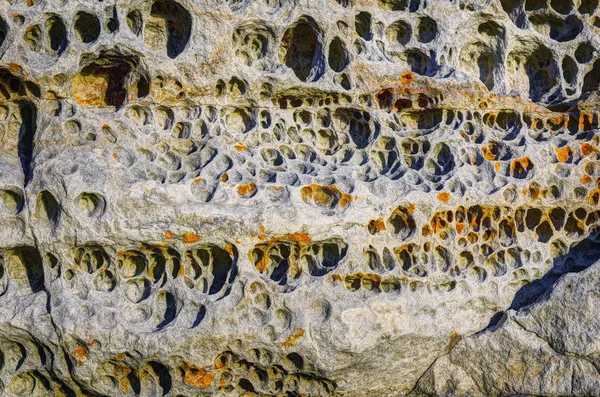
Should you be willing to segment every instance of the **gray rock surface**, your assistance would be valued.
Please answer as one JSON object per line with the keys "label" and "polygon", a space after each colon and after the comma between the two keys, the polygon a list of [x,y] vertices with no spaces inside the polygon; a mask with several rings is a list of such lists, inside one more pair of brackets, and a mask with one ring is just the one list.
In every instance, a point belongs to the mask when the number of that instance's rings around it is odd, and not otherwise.
{"label": "gray rock surface", "polygon": [[572,296],[573,310],[563,314],[551,298],[523,312],[563,274],[589,267],[597,258],[595,237],[600,219],[599,97],[600,73],[600,13],[597,0],[134,0],[3,0],[0,9],[0,394],[9,396],[240,395],[398,396],[413,393],[457,395],[596,394],[593,325],[585,320],[594,268],[577,274],[582,286]]}

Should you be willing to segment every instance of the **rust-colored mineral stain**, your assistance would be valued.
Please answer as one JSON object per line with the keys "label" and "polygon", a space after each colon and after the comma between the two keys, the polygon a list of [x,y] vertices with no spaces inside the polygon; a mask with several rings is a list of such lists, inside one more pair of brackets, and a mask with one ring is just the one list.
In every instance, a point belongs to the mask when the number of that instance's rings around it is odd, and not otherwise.
{"label": "rust-colored mineral stain", "polygon": [[385,222],[382,218],[378,218],[374,220],[371,220],[367,226],[372,233],[373,234],[386,230]]}
{"label": "rust-colored mineral stain", "polygon": [[585,185],[586,184],[588,184],[593,181],[592,180],[591,176],[585,173],[581,179],[581,183]]}
{"label": "rust-colored mineral stain", "polygon": [[238,186],[237,191],[240,196],[247,198],[252,197],[256,191],[256,186],[253,182],[249,182],[249,183],[242,184]]}
{"label": "rust-colored mineral stain", "polygon": [[414,75],[413,73],[409,71],[404,71],[400,76],[400,82],[403,84],[410,84],[414,79]]}
{"label": "rust-colored mineral stain", "polygon": [[301,196],[304,202],[308,204],[313,203],[318,206],[325,207],[331,207],[337,204],[342,207],[346,207],[351,203],[353,199],[351,195],[342,193],[336,185],[323,186],[316,184],[312,184],[302,188],[300,191]]}
{"label": "rust-colored mineral stain", "polygon": [[445,203],[447,203],[450,199],[451,196],[450,193],[446,192],[441,192],[437,195],[437,199],[442,202]]}
{"label": "rust-colored mineral stain", "polygon": [[572,156],[572,150],[570,146],[566,146],[562,148],[556,148],[554,149],[557,157],[557,160],[563,163],[568,163]]}
{"label": "rust-colored mineral stain", "polygon": [[243,152],[247,150],[247,146],[240,142],[239,142],[234,145],[234,149],[239,152]]}
{"label": "rust-colored mineral stain", "polygon": [[200,239],[200,235],[199,237],[196,233],[189,231],[191,232],[188,232],[184,233],[183,238],[183,242],[189,244],[198,242]]}
{"label": "rust-colored mineral stain", "polygon": [[79,366],[83,365],[84,362],[87,361],[88,357],[88,351],[84,348],[80,348],[73,349],[73,356],[76,362],[76,365]]}
{"label": "rust-colored mineral stain", "polygon": [[72,90],[73,98],[80,104],[88,106],[93,106],[102,107],[107,105],[106,100],[106,94],[109,89],[109,81],[107,75],[95,75],[91,74],[87,75],[78,74],[72,78]]}
{"label": "rust-colored mineral stain", "polygon": [[287,348],[288,347],[292,347],[296,344],[299,339],[303,337],[305,333],[304,329],[300,328],[297,328],[294,334],[293,334],[288,338],[281,344],[281,347]]}
{"label": "rust-colored mineral stain", "polygon": [[21,73],[22,71],[22,70],[21,66],[17,63],[13,62],[9,62],[8,65],[10,72],[16,75]]}
{"label": "rust-colored mineral stain", "polygon": [[598,149],[593,146],[593,145],[586,143],[581,143],[580,146],[581,152],[585,157]]}
{"label": "rust-colored mineral stain", "polygon": [[187,364],[189,363],[184,363],[181,367],[184,373],[183,378],[183,382],[188,385],[205,389],[209,387],[213,384],[215,377],[214,373],[210,372],[206,372],[203,368],[199,368],[193,365]]}
{"label": "rust-colored mineral stain", "polygon": [[167,231],[165,233],[165,238],[167,239],[171,239],[173,238],[173,234],[171,232]]}

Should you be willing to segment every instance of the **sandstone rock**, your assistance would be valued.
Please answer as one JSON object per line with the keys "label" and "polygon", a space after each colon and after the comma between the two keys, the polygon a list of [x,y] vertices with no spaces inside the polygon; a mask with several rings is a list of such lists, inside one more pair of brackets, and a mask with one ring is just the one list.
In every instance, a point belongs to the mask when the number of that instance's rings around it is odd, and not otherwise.
{"label": "sandstone rock", "polygon": [[80,1],[76,0],[10,0],[0,3],[0,388],[2,395],[170,395],[476,395],[598,395],[593,315],[595,266],[548,288],[564,273],[583,270],[599,258],[595,241],[600,220],[599,96],[600,76],[600,13],[597,0],[209,0]]}

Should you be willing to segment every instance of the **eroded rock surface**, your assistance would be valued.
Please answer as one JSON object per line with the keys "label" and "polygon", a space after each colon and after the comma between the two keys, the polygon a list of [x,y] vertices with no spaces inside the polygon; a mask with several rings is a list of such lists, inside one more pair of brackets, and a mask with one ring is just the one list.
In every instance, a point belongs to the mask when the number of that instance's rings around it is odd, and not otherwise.
{"label": "eroded rock surface", "polygon": [[600,13],[598,0],[312,0],[140,1],[4,0],[0,5],[0,391],[4,395],[190,396],[195,395],[379,396],[420,395],[594,395],[598,389],[595,324],[583,318],[593,316],[595,267],[567,277],[553,290],[547,289],[565,273],[583,270],[600,258],[596,238],[600,215],[599,97],[600,73]]}

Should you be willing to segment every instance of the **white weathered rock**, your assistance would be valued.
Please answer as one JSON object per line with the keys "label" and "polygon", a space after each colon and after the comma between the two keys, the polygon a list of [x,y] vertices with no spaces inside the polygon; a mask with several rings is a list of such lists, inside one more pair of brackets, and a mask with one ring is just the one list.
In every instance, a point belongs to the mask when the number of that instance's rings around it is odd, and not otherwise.
{"label": "white weathered rock", "polygon": [[[295,395],[394,396],[420,392],[440,395],[595,394],[595,345],[585,288],[572,296],[570,313],[562,313],[552,298],[526,312],[507,311],[508,320],[493,328],[500,312],[528,305],[562,273],[588,266],[597,259],[593,249],[581,256],[581,242],[592,244],[600,219],[600,162],[599,157],[600,13],[596,0],[349,0],[105,1],[11,0],[0,3],[0,357],[0,390],[6,395]],[[502,357],[516,362],[507,370]]]}

